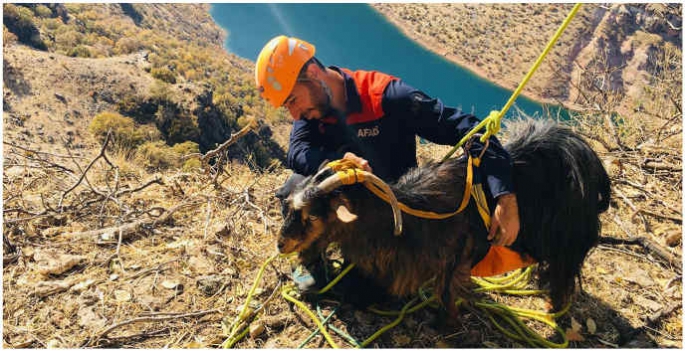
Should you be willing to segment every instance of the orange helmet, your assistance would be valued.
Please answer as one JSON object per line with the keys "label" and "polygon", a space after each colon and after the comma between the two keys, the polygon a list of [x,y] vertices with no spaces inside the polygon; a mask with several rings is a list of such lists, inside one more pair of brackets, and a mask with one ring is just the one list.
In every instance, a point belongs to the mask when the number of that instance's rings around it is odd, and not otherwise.
{"label": "orange helmet", "polygon": [[315,47],[311,44],[293,37],[288,37],[281,35],[270,40],[262,49],[257,59],[255,67],[255,75],[256,85],[262,97],[275,107],[281,107],[294,87],[300,71],[306,62],[314,56],[315,52]]}

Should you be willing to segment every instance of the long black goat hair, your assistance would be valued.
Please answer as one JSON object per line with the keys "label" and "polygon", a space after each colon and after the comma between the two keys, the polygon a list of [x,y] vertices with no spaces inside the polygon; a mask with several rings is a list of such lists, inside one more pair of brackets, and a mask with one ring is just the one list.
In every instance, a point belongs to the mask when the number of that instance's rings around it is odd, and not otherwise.
{"label": "long black goat hair", "polygon": [[[402,213],[404,229],[400,236],[393,236],[392,212],[389,205],[359,184],[342,186],[326,194],[313,187],[322,180],[309,178],[294,193],[303,192],[299,198],[306,198],[303,205],[289,211],[279,238],[279,248],[282,252],[306,250],[313,241],[338,242],[344,257],[357,265],[361,272],[396,296],[414,294],[420,285],[431,277],[436,276],[435,292],[450,313],[456,313],[452,301],[458,297],[468,297],[471,268],[483,248],[489,247],[486,230],[473,202],[460,214],[441,220],[420,218]],[[552,122],[526,119],[508,124],[510,142],[505,145],[513,160],[513,179],[518,201],[521,228],[517,239],[511,248],[520,253],[530,256],[539,262],[540,284],[548,287],[555,310],[561,309],[571,296],[583,262],[590,248],[597,243],[600,227],[598,214],[608,209],[610,190],[609,179],[599,159],[586,142],[569,129]],[[399,201],[413,208],[438,212],[452,212],[462,200],[466,178],[466,160],[462,157],[414,168],[390,186]],[[344,220],[336,212],[342,205],[354,215],[354,220]]]}

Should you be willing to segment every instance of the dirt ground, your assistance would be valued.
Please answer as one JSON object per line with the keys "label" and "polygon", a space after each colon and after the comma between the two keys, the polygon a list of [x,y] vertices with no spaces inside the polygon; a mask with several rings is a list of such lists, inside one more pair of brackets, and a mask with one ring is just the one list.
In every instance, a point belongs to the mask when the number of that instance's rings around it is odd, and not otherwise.
{"label": "dirt ground", "polygon": [[[137,73],[146,63],[137,54],[96,62],[85,59],[65,60],[61,56],[19,49],[5,53],[5,69],[56,62],[48,72],[30,71],[13,82],[5,81],[4,100],[14,112],[3,114],[3,348],[83,348],[87,347],[174,348],[218,347],[227,340],[231,323],[240,313],[263,262],[277,253],[275,241],[282,221],[275,191],[291,173],[280,164],[257,172],[238,160],[197,169],[156,172],[145,169],[126,149],[102,148],[86,130],[88,117],[112,108],[112,102],[129,90],[144,90],[151,78]],[[608,106],[579,117],[574,128],[591,142],[608,169],[612,182],[612,205],[602,216],[602,236],[635,241],[631,243],[604,242],[592,250],[584,265],[582,284],[568,313],[556,320],[575,348],[682,348],[682,68],[680,55],[672,75],[652,83],[642,105],[619,119],[612,119],[615,108]],[[405,317],[403,321],[367,346],[374,348],[502,348],[530,346],[505,336],[481,310],[466,310],[450,327],[439,326],[435,308],[424,308]],[[287,281],[293,262],[280,257],[267,266],[249,307],[261,311],[248,334],[233,346],[239,348],[297,348],[317,327],[309,316],[279,295]],[[395,319],[356,309],[333,295],[317,301],[324,317],[335,311],[328,323],[361,342]],[[490,293],[484,298],[516,307],[545,311],[548,305],[544,296],[516,297]],[[419,143],[419,163],[442,158],[448,148]],[[555,343],[562,338],[539,322],[526,322],[534,330]],[[275,141],[286,148],[289,124],[272,125]],[[304,347],[330,347],[320,334],[313,337]],[[351,343],[332,332],[335,344],[351,348]],[[90,91],[108,91],[108,98],[93,99]],[[405,301],[388,301],[382,308],[397,309]],[[70,89],[65,88],[63,77],[75,77]],[[306,303],[316,312],[317,302]]]}
{"label": "dirt ground", "polygon": [[[218,176],[198,172],[149,174],[116,152],[75,159],[66,155],[27,151],[6,145],[4,174],[3,343],[6,348],[85,347],[185,348],[217,347],[227,339],[226,330],[238,314],[263,262],[276,253],[275,241],[281,221],[279,205],[273,195],[290,173],[280,165],[264,172],[255,172],[240,163],[225,164]],[[562,329],[569,332],[571,347],[588,348],[621,347],[682,347],[680,204],[680,173],[634,169],[629,159],[607,152],[600,152],[612,175],[614,198],[611,209],[602,215],[604,236],[627,238],[631,235],[646,238],[655,246],[602,244],[592,250],[583,268],[583,292],[578,292],[569,312],[557,320]],[[371,343],[368,347],[529,347],[525,344],[508,338],[480,311],[465,311],[455,325],[442,330],[436,323],[436,309],[426,308],[405,317],[401,323]],[[239,348],[297,348],[317,326],[305,313],[280,297],[280,286],[287,283],[293,261],[278,259],[267,267],[253,299],[252,308],[267,304],[252,324],[253,332],[234,345]],[[324,316],[338,308],[329,323],[361,342],[394,319],[339,304],[339,299],[329,297],[318,302]],[[544,297],[517,297],[491,293],[487,298],[507,305],[544,311],[548,305]],[[436,159],[445,154],[446,147],[419,144],[419,160]],[[540,323],[530,321],[529,326],[552,341],[559,342],[561,337]],[[322,336],[317,334],[304,347],[328,347]],[[674,258],[671,263],[659,256],[654,246]],[[333,333],[336,344],[351,347],[344,339]],[[394,301],[383,307],[396,309],[400,302]],[[655,189],[655,185],[670,184],[671,189]],[[93,160],[94,164],[81,180],[82,173]],[[316,311],[315,301],[307,304]]]}

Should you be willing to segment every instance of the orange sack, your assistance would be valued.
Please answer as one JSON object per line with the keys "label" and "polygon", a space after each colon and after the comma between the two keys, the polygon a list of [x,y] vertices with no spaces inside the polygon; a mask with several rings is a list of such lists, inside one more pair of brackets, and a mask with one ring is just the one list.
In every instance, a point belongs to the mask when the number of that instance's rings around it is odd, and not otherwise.
{"label": "orange sack", "polygon": [[526,267],[537,262],[529,256],[521,257],[521,254],[506,247],[492,245],[485,257],[472,268],[471,273],[472,276],[483,277],[495,276],[520,268]]}

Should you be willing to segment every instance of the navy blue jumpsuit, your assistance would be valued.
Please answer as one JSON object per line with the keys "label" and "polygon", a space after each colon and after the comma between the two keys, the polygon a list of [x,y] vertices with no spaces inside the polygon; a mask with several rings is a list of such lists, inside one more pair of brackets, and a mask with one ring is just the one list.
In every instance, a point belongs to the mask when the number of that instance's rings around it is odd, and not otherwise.
{"label": "navy blue jumpsuit", "polygon": [[[315,173],[323,161],[339,159],[348,151],[368,160],[375,174],[387,182],[395,181],[411,168],[417,166],[415,135],[435,143],[445,145],[454,145],[481,120],[456,108],[446,107],[438,98],[432,98],[395,77],[376,71],[353,71],[332,66],[330,68],[343,75],[347,99],[345,116],[330,116],[315,120],[296,120],[292,126],[286,165],[296,173],[306,176]],[[484,186],[494,198],[504,194],[513,193],[510,157],[495,137],[491,137],[480,168],[480,179],[484,179]],[[469,151],[477,157],[484,146],[476,140]]]}

